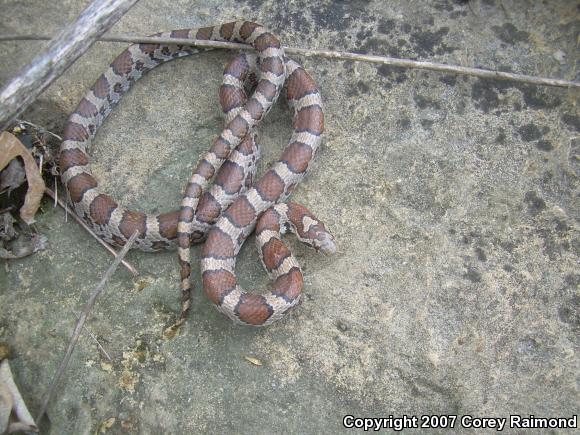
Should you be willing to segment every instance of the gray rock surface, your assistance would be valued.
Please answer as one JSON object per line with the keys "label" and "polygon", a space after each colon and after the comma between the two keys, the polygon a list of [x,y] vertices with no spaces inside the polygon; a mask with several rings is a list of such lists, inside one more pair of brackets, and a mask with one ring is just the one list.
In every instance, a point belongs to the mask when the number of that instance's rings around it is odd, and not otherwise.
{"label": "gray rock surface", "polygon": [[[302,304],[285,320],[267,329],[237,328],[215,310],[197,286],[191,317],[180,336],[166,341],[160,334],[180,310],[176,254],[129,253],[145,280],[135,283],[127,270],[119,269],[96,305],[87,324],[114,360],[109,364],[88,334],[80,340],[65,378],[49,408],[45,433],[91,433],[109,423],[108,433],[328,433],[342,430],[343,415],[384,417],[405,415],[446,414],[507,417],[511,414],[570,417],[579,412],[579,345],[580,321],[578,217],[580,120],[577,92],[358,63],[298,58],[318,82],[326,102],[326,140],[310,173],[292,197],[311,208],[335,234],[342,252],[334,258],[320,256],[289,239],[304,269],[306,286]],[[110,32],[148,34],[171,28],[191,28],[245,18],[261,22],[278,34],[286,45],[381,54],[577,80],[579,8],[571,1],[476,0],[472,1],[290,1],[282,8],[277,1],[140,1]],[[164,65],[138,82],[99,132],[93,151],[96,176],[123,202],[146,211],[169,209],[179,203],[180,191],[196,161],[222,126],[216,98],[221,72],[231,53],[214,51]],[[47,251],[0,267],[0,340],[13,348],[12,370],[33,415],[62,357],[79,310],[112,259],[87,234],[46,201],[36,227],[49,238]],[[123,45],[99,42],[45,93],[26,118],[60,133],[67,115]],[[0,33],[55,32],[83,9],[86,1],[30,2],[0,2]],[[259,130],[263,148],[262,171],[278,156],[290,134],[289,110],[279,103]],[[41,42],[0,43],[0,82],[5,82],[33,57]],[[267,286],[252,243],[245,244],[238,267],[243,285]],[[261,359],[261,368],[250,363],[244,357]],[[199,283],[198,265],[192,277]]]}

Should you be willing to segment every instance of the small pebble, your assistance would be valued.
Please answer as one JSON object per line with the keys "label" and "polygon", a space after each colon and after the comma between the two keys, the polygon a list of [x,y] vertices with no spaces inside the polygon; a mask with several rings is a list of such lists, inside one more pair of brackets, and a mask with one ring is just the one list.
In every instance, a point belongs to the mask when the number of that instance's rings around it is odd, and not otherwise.
{"label": "small pebble", "polygon": [[349,330],[349,326],[343,321],[339,320],[336,325],[338,329],[342,332],[345,332]]}
{"label": "small pebble", "polygon": [[565,65],[566,63],[566,53],[561,50],[558,50],[552,54],[553,58],[557,61],[562,65]]}

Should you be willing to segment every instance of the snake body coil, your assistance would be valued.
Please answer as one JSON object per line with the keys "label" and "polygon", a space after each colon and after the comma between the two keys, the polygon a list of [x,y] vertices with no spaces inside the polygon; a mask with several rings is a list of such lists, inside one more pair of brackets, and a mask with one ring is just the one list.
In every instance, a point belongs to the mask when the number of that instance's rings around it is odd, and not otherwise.
{"label": "snake body coil", "polygon": [[[303,177],[319,145],[323,127],[323,114],[321,98],[315,83],[299,64],[285,57],[278,40],[261,25],[245,21],[192,30],[187,29],[161,33],[155,36],[241,42],[252,45],[258,54],[241,54],[226,66],[220,93],[220,104],[226,120],[226,127],[199,162],[187,186],[180,210],[153,215],[126,209],[100,190],[91,172],[87,150],[98,129],[116,104],[136,80],[159,64],[201,51],[187,45],[133,44],[121,53],[98,79],[69,118],[64,131],[60,155],[61,177],[74,211],[102,238],[109,243],[122,247],[134,232],[138,232],[135,246],[148,252],[177,247],[181,266],[181,288],[183,292],[182,320],[189,309],[190,244],[206,240],[203,248],[201,265],[203,285],[209,297],[218,309],[237,322],[258,326],[272,323],[298,302],[302,288],[302,274],[297,262],[280,238],[280,233],[290,228],[304,242],[326,253],[335,252],[334,239],[308,210],[296,203],[282,203]],[[294,111],[292,136],[281,157],[259,180],[253,183],[259,151],[253,130],[272,106],[285,84],[288,102]],[[239,287],[234,273],[236,257],[244,241],[254,229],[261,260],[274,282],[274,289],[264,294],[247,293]],[[251,97],[246,96],[244,86],[254,73],[259,76]]]}

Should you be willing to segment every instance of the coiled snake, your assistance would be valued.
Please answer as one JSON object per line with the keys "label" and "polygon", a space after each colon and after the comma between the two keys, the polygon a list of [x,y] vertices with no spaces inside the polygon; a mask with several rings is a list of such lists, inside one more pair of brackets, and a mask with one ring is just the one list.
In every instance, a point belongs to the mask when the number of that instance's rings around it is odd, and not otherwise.
{"label": "coiled snake", "polygon": [[[288,229],[296,233],[300,240],[325,253],[333,253],[336,249],[333,237],[319,220],[303,206],[284,201],[305,174],[320,142],[323,129],[323,113],[321,97],[314,81],[299,64],[285,57],[278,39],[258,24],[244,21],[193,30],[187,29],[156,34],[163,37],[242,42],[253,46],[257,54],[242,54],[229,63],[225,70],[220,91],[220,103],[227,124],[209,150],[199,161],[187,185],[180,210],[154,215],[128,210],[99,189],[97,181],[91,173],[87,150],[98,129],[120,99],[143,74],[162,63],[201,51],[187,45],[133,44],[122,52],[98,79],[70,116],[65,127],[60,153],[61,178],[74,211],[103,239],[113,245],[122,246],[134,232],[139,232],[134,246],[148,252],[177,247],[181,268],[182,312],[178,325],[184,320],[189,309],[190,244],[205,241],[202,251],[201,270],[204,289],[217,308],[236,322],[257,326],[267,325],[280,318],[299,301],[303,283],[300,266],[279,236]],[[253,130],[273,105],[285,84],[289,106],[293,107],[292,136],[281,157],[259,180],[253,183],[259,151]],[[262,294],[246,293],[237,283],[235,272],[236,257],[245,239],[255,230],[261,261],[274,283],[272,290]],[[256,73],[259,78],[251,96],[247,97],[244,88]]]}

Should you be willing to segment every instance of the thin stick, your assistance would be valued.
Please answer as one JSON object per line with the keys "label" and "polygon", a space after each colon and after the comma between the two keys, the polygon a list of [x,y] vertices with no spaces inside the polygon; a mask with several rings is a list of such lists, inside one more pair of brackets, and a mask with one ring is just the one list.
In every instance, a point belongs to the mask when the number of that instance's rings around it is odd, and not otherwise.
{"label": "thin stick", "polygon": [[547,78],[478,68],[456,66],[432,62],[370,55],[334,51],[314,50],[295,48],[288,52],[309,57],[316,56],[345,60],[361,61],[398,67],[419,69],[477,77],[491,79],[507,80],[516,82],[546,86],[570,88],[580,89],[580,82],[558,79]]}
{"label": "thin stick", "polygon": [[[53,199],[64,209],[66,213],[71,215],[76,222],[78,223],[90,234],[107,250],[115,257],[118,257],[119,254],[110,246],[97,236],[76,214],[71,211],[66,204],[59,198],[57,198],[54,192],[48,188],[45,188],[45,193]],[[133,265],[123,259],[121,263],[133,274],[134,278],[135,277],[139,276],[139,273]]]}
{"label": "thin stick", "polygon": [[31,122],[19,119],[15,119],[17,124],[22,124],[30,126],[36,129],[40,132],[47,133],[59,140],[62,141],[62,137],[48,130],[47,130],[40,126]]}
{"label": "thin stick", "polygon": [[[432,62],[372,55],[326,50],[316,50],[288,47],[284,47],[285,52],[289,54],[295,54],[307,57],[320,57],[341,60],[348,60],[372,63],[398,67],[419,69],[492,79],[506,80],[537,85],[580,89],[580,82],[511,73],[486,69],[450,65]],[[212,49],[217,48],[221,49],[252,50],[253,48],[244,44],[216,41],[195,40],[183,38],[146,37],[129,35],[116,35],[100,38],[99,41],[114,42],[186,45]],[[44,35],[5,35],[0,37],[0,41],[29,40],[45,40],[51,38]]]}
{"label": "thin stick", "polygon": [[99,283],[91,294],[83,309],[77,322],[72,336],[63,359],[44,397],[36,421],[39,422],[45,412],[49,401],[56,387],[68,365],[75,346],[80,336],[81,331],[90,311],[93,307],[97,298],[104,288],[106,283],[110,277],[115,271],[125,255],[126,255],[139,233],[135,232],[129,239],[117,257],[105,273]]}
{"label": "thin stick", "polygon": [[58,184],[55,176],[54,179],[54,204],[53,206],[55,209],[58,203]]}
{"label": "thin stick", "polygon": [[9,123],[31,103],[103,34],[125,14],[137,0],[93,0],[75,21],[62,29],[40,53],[0,90],[0,131],[5,129]]}
{"label": "thin stick", "polygon": [[[65,223],[68,223],[68,219],[69,211],[70,210],[67,205],[66,207],[65,205]],[[65,187],[65,198],[68,197],[70,197],[69,194],[68,190],[68,186],[65,182],[64,189]],[[79,217],[74,213],[70,213],[74,216]],[[55,200],[56,198],[58,202],[59,200],[58,198],[55,194]],[[65,204],[66,205],[66,202],[62,202]],[[80,221],[80,217],[79,220],[76,222]]]}
{"label": "thin stick", "polygon": [[[85,326],[83,324],[83,329],[91,336],[96,343],[98,347],[105,356],[109,362],[112,362],[112,359],[98,340],[95,334],[89,329]],[[77,319],[78,320],[80,320],[80,315],[73,311],[73,313]]]}

